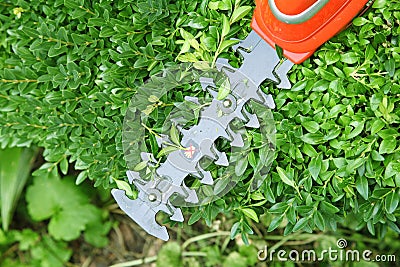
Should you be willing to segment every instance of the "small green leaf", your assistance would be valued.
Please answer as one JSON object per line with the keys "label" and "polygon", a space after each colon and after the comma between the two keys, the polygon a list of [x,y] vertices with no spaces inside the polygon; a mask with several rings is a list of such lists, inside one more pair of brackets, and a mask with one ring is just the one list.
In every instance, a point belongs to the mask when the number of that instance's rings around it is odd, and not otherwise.
{"label": "small green leaf", "polygon": [[317,122],[313,121],[306,121],[302,123],[302,125],[308,132],[312,133],[316,133],[320,128],[319,124]]}
{"label": "small green leaf", "polygon": [[278,174],[283,182],[288,185],[292,187],[295,187],[295,185],[294,181],[290,178],[289,177],[286,173],[286,171],[280,167],[277,167],[277,170]]}
{"label": "small green leaf", "polygon": [[118,188],[119,189],[121,189],[125,191],[125,193],[128,197],[132,197],[134,195],[131,187],[128,183],[122,180],[114,179],[114,181],[115,181]]}
{"label": "small green leaf", "polygon": [[254,153],[253,150],[251,150],[247,157],[248,159],[249,164],[253,167],[251,168],[255,168],[257,164],[257,161]]}
{"label": "small green leaf", "polygon": [[244,213],[245,216],[250,218],[256,222],[260,222],[259,221],[258,217],[256,213],[253,209],[248,208],[244,208],[240,210]]}
{"label": "small green leaf", "polygon": [[246,170],[248,165],[248,161],[246,157],[241,158],[236,164],[235,167],[235,174],[238,176],[244,175],[243,174]]}
{"label": "small green leaf", "polygon": [[236,23],[234,22],[238,21],[248,14],[251,11],[252,7],[250,6],[241,6],[234,10],[234,12],[232,14],[230,19],[231,23]]}
{"label": "small green leaf", "polygon": [[376,120],[375,120],[371,127],[371,134],[374,135],[380,131],[385,125],[385,124],[382,120],[378,119]]}
{"label": "small green leaf", "polygon": [[223,100],[224,99],[229,95],[231,91],[231,87],[230,83],[229,78],[226,78],[221,85],[218,91],[217,99],[219,100]]}
{"label": "small green leaf", "polygon": [[141,161],[143,162],[139,162],[133,169],[133,171],[138,172],[142,170],[147,167],[147,162],[145,161]]}
{"label": "small green leaf", "polygon": [[393,152],[396,148],[397,143],[396,139],[392,137],[393,138],[384,139],[381,143],[379,147],[379,154],[389,154]]}
{"label": "small green leaf", "polygon": [[237,44],[238,42],[238,40],[224,40],[221,44],[219,50],[219,52],[223,52],[224,51],[228,48],[229,48],[233,45]]}
{"label": "small green leaf", "polygon": [[322,156],[320,155],[317,157],[312,158],[308,166],[308,169],[310,173],[314,180],[316,180],[318,177],[322,167]]}
{"label": "small green leaf", "polygon": [[284,217],[282,213],[281,215],[274,217],[269,226],[267,231],[270,232],[274,230],[280,225],[283,220]]}
{"label": "small green leaf", "polygon": [[307,218],[301,218],[301,219],[297,221],[297,222],[293,228],[293,232],[299,231],[300,230],[304,228],[307,224],[309,219]]}
{"label": "small green leaf", "polygon": [[359,176],[356,180],[356,188],[357,190],[364,199],[367,200],[369,195],[368,181],[366,177],[364,176]]}
{"label": "small green leaf", "polygon": [[170,137],[172,142],[177,145],[180,146],[180,142],[179,133],[175,125],[173,123],[170,130]]}
{"label": "small green leaf", "polygon": [[325,221],[321,213],[317,210],[316,212],[315,210],[314,217],[313,215],[315,225],[322,231],[326,230],[325,229]]}
{"label": "small green leaf", "polygon": [[68,161],[66,157],[62,157],[64,158],[60,161],[60,169],[63,174],[66,175],[68,171],[68,165],[69,167]]}
{"label": "small green leaf", "polygon": [[348,64],[352,64],[356,63],[359,59],[359,56],[354,52],[347,52],[349,53],[342,54],[341,57],[341,61]]}
{"label": "small green leaf", "polygon": [[385,199],[385,207],[388,213],[392,213],[397,209],[400,199],[400,194],[397,192],[396,191],[392,191]]}
{"label": "small green leaf", "polygon": [[320,204],[320,206],[321,210],[327,213],[332,214],[339,212],[339,209],[330,203],[325,201],[322,201]]}
{"label": "small green leaf", "polygon": [[203,213],[202,212],[201,210],[198,210],[194,212],[191,216],[188,221],[188,225],[191,225],[198,221],[201,217],[202,218]]}
{"label": "small green leaf", "polygon": [[150,95],[148,99],[149,102],[154,103],[158,102],[159,100],[159,98],[158,97],[154,95]]}
{"label": "small green leaf", "polygon": [[168,155],[168,154],[178,150],[181,148],[173,146],[168,146],[163,148],[162,148],[159,153],[158,153],[156,157],[159,158],[163,156]]}
{"label": "small green leaf", "polygon": [[224,37],[228,34],[230,30],[230,26],[228,18],[227,19],[226,15],[222,14],[222,31],[221,36]]}

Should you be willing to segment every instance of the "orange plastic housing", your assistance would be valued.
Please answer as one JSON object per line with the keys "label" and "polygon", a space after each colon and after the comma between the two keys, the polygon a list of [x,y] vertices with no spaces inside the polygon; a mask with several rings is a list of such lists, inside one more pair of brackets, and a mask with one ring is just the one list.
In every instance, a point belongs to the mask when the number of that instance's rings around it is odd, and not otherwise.
{"label": "orange plastic housing", "polygon": [[[269,5],[269,0],[256,0],[256,6],[251,26],[259,35],[273,47],[277,44],[284,50],[284,55],[294,63],[299,64],[311,56],[317,48],[327,41],[346,26],[363,8],[370,0],[330,0],[312,17],[303,23],[297,24],[288,24],[276,18]],[[277,8],[283,13],[287,15],[296,15],[302,12],[318,1],[316,0],[274,0]]]}

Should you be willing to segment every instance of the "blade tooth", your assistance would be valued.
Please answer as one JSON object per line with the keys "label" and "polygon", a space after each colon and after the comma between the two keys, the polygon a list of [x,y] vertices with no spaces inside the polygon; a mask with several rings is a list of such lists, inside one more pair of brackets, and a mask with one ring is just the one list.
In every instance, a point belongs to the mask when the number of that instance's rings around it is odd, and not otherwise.
{"label": "blade tooth", "polygon": [[244,142],[242,137],[241,134],[234,132],[229,126],[228,128],[228,132],[232,138],[231,145],[231,146],[238,147],[242,147],[244,146]]}
{"label": "blade tooth", "polygon": [[202,184],[213,185],[214,181],[213,179],[210,171],[207,171],[201,170],[201,174],[203,178],[200,181]]}
{"label": "blade tooth", "polygon": [[184,100],[185,99],[187,101],[191,102],[195,104],[200,105],[199,100],[197,97],[185,96]]}
{"label": "blade tooth", "polygon": [[242,48],[243,50],[247,50],[250,52],[257,46],[260,41],[262,41],[256,32],[252,31],[251,31],[248,36],[237,44],[233,46],[233,49],[238,50],[236,49]]}
{"label": "blade tooth", "polygon": [[171,220],[179,222],[183,222],[184,220],[184,219],[181,209],[177,208],[174,213],[170,218]]}
{"label": "blade tooth", "polygon": [[157,163],[157,161],[152,153],[142,152],[141,153],[141,159],[144,161],[149,161],[155,163]]}
{"label": "blade tooth", "polygon": [[254,128],[258,128],[260,127],[260,123],[257,117],[257,115],[253,114],[250,113],[245,110],[244,109],[245,115],[248,119],[248,122],[244,125],[247,127]]}
{"label": "blade tooth", "polygon": [[229,162],[227,156],[225,152],[221,152],[220,151],[216,152],[218,153],[218,160],[214,163],[220,166],[228,166],[229,164]]}
{"label": "blade tooth", "polygon": [[142,180],[138,172],[128,170],[126,173],[129,181],[130,183],[134,183],[136,181],[142,181]]}
{"label": "blade tooth", "polygon": [[168,142],[169,140],[169,139],[168,135],[162,134],[158,135],[160,136],[156,136],[156,141],[158,146],[161,147],[162,147],[164,142]]}
{"label": "blade tooth", "polygon": [[216,69],[217,67],[218,71],[222,71],[221,70],[223,67],[232,68],[230,64],[229,65],[229,60],[225,58],[217,58],[216,65]]}
{"label": "blade tooth", "polygon": [[124,191],[117,189],[113,189],[111,192],[114,198],[121,209],[133,220],[149,234],[166,241],[170,238],[169,237],[166,227],[159,225],[156,221],[156,215],[158,211],[153,209],[149,206],[147,202],[139,198],[133,200],[127,197]]}
{"label": "blade tooth", "polygon": [[186,192],[187,196],[185,199],[186,202],[191,203],[198,203],[199,201],[196,191],[187,187],[185,183],[182,183],[182,189]]}
{"label": "blade tooth", "polygon": [[271,109],[274,109],[276,106],[274,101],[272,95],[269,94],[265,96],[265,102],[264,102],[267,107]]}
{"label": "blade tooth", "polygon": [[213,148],[213,144],[211,140],[207,140],[211,142],[209,144],[204,141],[201,144],[200,149],[201,153],[205,156],[207,156],[214,160],[217,159],[216,155]]}
{"label": "blade tooth", "polygon": [[216,86],[213,79],[211,78],[204,77],[200,77],[199,79],[201,86],[204,91],[207,90],[208,87],[213,87],[215,88]]}
{"label": "blade tooth", "polygon": [[274,74],[274,70],[280,61],[280,60],[274,48],[273,48],[254,32],[252,32],[249,42],[244,42],[247,47],[254,45],[255,46],[250,48],[251,52],[244,54],[244,58],[242,66],[239,68],[240,72],[246,76],[258,87],[264,80],[268,79],[276,83],[281,83],[277,76]]}
{"label": "blade tooth", "polygon": [[285,89],[289,89],[291,88],[291,84],[287,76],[287,74],[292,67],[293,67],[294,63],[289,60],[285,60],[282,64],[278,65],[275,71],[276,75],[279,77],[280,81],[280,83],[276,86],[279,88]]}

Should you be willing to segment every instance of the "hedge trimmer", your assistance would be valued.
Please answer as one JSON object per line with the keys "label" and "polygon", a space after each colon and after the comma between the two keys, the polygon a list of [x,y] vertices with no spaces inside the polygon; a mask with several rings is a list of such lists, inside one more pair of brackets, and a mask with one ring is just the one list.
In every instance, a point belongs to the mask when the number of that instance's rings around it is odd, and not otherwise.
{"label": "hedge trimmer", "polygon": [[[261,90],[260,85],[265,79],[275,83],[277,87],[289,89],[291,85],[287,77],[288,72],[294,64],[299,64],[311,56],[317,48],[345,27],[363,8],[369,0],[300,0],[296,1],[280,0],[257,0],[251,26],[253,30],[246,38],[233,47],[243,56],[243,62],[239,68],[234,68],[223,58],[217,60],[216,69],[226,77],[226,81],[218,84],[215,80],[218,74],[191,78],[198,78],[202,88],[211,94],[212,100],[206,105],[202,105],[196,97],[188,97],[184,99],[201,107],[196,124],[188,129],[179,126],[179,117],[172,121],[177,130],[171,130],[171,136],[157,135],[157,143],[166,150],[169,146],[164,145],[174,143],[180,149],[172,150],[166,153],[166,160],[162,162],[156,160],[152,153],[146,153],[137,146],[132,151],[141,151],[140,156],[144,163],[141,168],[127,171],[129,181],[135,185],[138,190],[137,199],[130,199],[122,189],[113,189],[112,193],[121,209],[148,233],[164,240],[169,240],[167,229],[156,222],[156,214],[160,211],[167,213],[171,220],[180,222],[184,220],[181,210],[173,204],[177,203],[189,205],[201,204],[216,199],[211,196],[189,187],[184,182],[194,176],[200,184],[213,185],[215,181],[210,171],[206,170],[200,163],[202,159],[207,158],[212,160],[214,164],[227,167],[232,160],[232,155],[229,159],[226,153],[218,151],[216,144],[220,138],[227,139],[232,147],[246,147],[246,142],[241,134],[234,130],[232,123],[237,120],[243,122],[243,126],[249,128],[260,128],[260,114],[250,112],[246,106],[251,100],[262,104],[267,110],[275,107],[272,97]],[[159,96],[149,95],[147,90],[142,90],[145,99],[155,102],[159,100]],[[138,104],[131,110],[148,114],[147,106],[142,107]],[[225,189],[214,191],[216,195],[230,188],[229,181],[224,183]],[[138,124],[127,122],[133,132]],[[220,86],[229,88],[221,97]],[[286,59],[281,59],[276,50],[277,46]],[[160,84],[154,83],[152,88],[161,90]],[[181,133],[182,139],[177,141],[177,131]],[[134,147],[134,141],[129,144]],[[136,100],[141,100],[139,95]],[[168,87],[167,81],[164,87]]]}

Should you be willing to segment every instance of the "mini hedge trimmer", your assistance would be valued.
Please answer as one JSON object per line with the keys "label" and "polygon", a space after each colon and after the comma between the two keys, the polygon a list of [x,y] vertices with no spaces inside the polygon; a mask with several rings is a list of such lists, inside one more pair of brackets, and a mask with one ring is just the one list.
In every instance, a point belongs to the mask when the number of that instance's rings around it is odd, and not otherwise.
{"label": "mini hedge trimmer", "polygon": [[[183,138],[176,144],[183,149],[173,151],[167,154],[165,162],[157,162],[152,153],[138,152],[146,165],[156,167],[153,172],[148,171],[145,173],[134,170],[127,171],[129,181],[135,185],[138,190],[137,199],[130,199],[123,190],[113,188],[112,193],[121,209],[148,233],[164,240],[169,240],[167,229],[156,222],[156,214],[160,211],[167,213],[171,220],[180,222],[184,220],[181,210],[173,205],[172,198],[179,196],[183,202],[195,204],[200,202],[198,192],[187,186],[184,181],[194,176],[201,184],[212,185],[214,181],[212,174],[201,166],[200,161],[205,158],[210,158],[216,165],[228,166],[230,161],[226,153],[218,151],[215,144],[220,137],[229,141],[231,147],[242,147],[246,144],[241,135],[230,126],[234,120],[241,120],[246,128],[260,128],[259,115],[249,112],[245,105],[251,101],[260,102],[267,110],[275,107],[272,96],[264,93],[259,86],[267,79],[275,83],[278,88],[290,89],[291,85],[287,77],[288,72],[294,64],[299,64],[311,56],[317,48],[345,27],[371,1],[365,0],[257,0],[251,26],[253,30],[246,39],[233,46],[244,58],[240,68],[233,68],[226,59],[221,58],[216,62],[217,69],[227,77],[229,92],[221,99],[214,77],[198,77],[202,88],[210,93],[212,97],[211,102],[201,108],[197,124],[187,129],[177,127]],[[175,141],[169,136],[158,136],[157,143],[162,147],[164,142]],[[286,59],[282,61],[275,48],[279,46]],[[198,99],[194,97],[188,97],[184,99],[200,105]]]}

